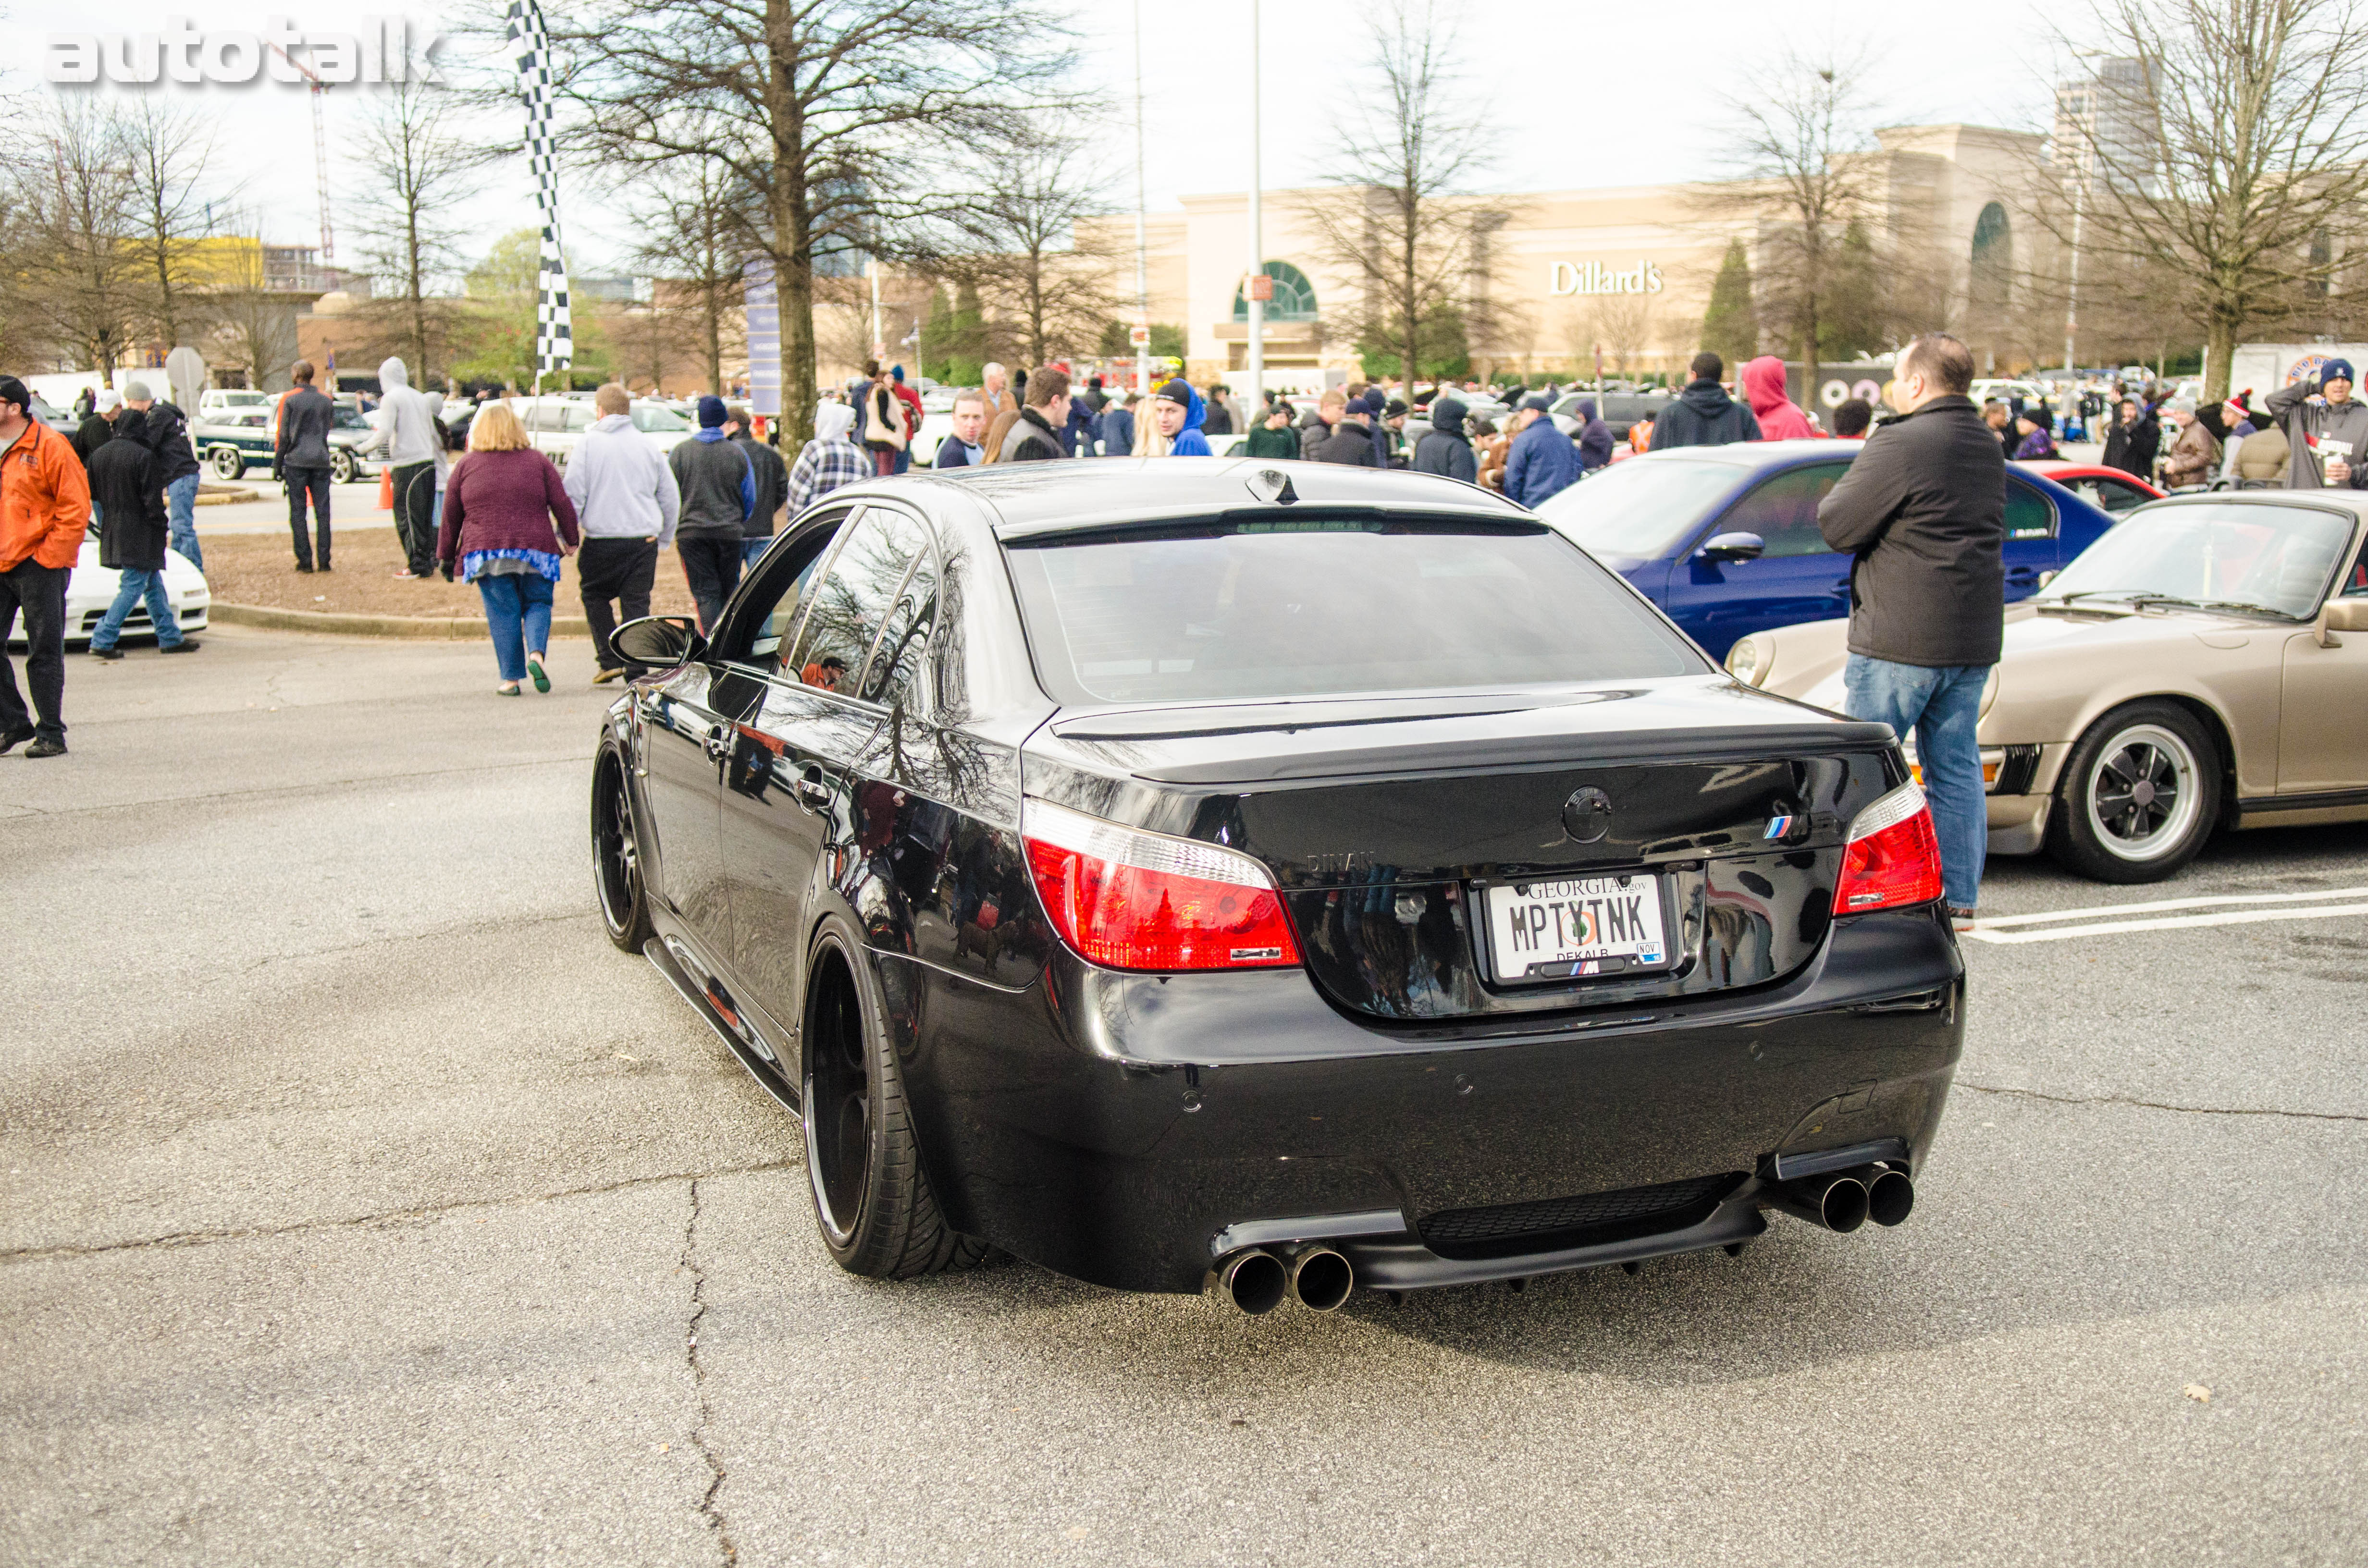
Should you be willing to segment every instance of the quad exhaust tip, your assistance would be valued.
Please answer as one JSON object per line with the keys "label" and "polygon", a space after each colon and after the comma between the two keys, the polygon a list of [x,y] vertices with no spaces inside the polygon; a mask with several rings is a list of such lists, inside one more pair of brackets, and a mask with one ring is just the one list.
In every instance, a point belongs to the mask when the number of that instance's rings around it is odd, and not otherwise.
{"label": "quad exhaust tip", "polygon": [[1355,1270],[1346,1256],[1328,1246],[1313,1244],[1294,1249],[1287,1257],[1263,1248],[1245,1248],[1219,1260],[1210,1272],[1207,1288],[1247,1314],[1263,1316],[1288,1299],[1314,1311],[1330,1312],[1344,1304],[1355,1288]]}
{"label": "quad exhaust tip", "polygon": [[1839,1233],[1850,1233],[1871,1220],[1887,1228],[1901,1224],[1911,1213],[1915,1199],[1912,1181],[1904,1172],[1888,1166],[1866,1166],[1850,1170],[1803,1177],[1768,1189],[1771,1205],[1804,1221]]}

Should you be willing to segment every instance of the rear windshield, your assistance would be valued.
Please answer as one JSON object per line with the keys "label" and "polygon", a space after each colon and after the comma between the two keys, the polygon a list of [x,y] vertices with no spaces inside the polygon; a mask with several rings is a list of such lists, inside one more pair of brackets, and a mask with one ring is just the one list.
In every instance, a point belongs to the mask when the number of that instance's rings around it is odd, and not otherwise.
{"label": "rear windshield", "polygon": [[1063,703],[1195,701],[1628,680],[1703,673],[1701,657],[1611,574],[1551,531],[1532,524],[1298,519],[1289,524],[1214,525],[1142,535],[1015,541],[1008,551],[1033,653],[1052,696]]}

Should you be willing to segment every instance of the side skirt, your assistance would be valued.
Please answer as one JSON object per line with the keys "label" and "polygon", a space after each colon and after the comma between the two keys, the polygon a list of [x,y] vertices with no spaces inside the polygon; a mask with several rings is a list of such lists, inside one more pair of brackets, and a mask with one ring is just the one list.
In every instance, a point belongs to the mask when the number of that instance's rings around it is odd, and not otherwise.
{"label": "side skirt", "polygon": [[793,1115],[801,1112],[797,1096],[781,1083],[777,1075],[747,1042],[737,1027],[723,1012],[669,948],[664,937],[654,937],[643,946],[644,956],[695,1010],[765,1090]]}

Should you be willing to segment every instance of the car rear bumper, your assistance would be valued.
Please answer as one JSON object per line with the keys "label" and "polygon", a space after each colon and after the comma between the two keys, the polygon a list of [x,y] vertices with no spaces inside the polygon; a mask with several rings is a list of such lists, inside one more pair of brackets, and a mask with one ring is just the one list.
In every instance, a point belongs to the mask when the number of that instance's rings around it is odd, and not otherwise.
{"label": "car rear bumper", "polygon": [[[1928,910],[1842,921],[1803,972],[1750,993],[1588,1016],[1451,1028],[1377,1028],[1339,1012],[1297,971],[1157,978],[1095,970],[1063,953],[1042,983],[1016,994],[883,954],[880,971],[932,1181],[955,1226],[1070,1276],[1121,1289],[1198,1290],[1213,1257],[1235,1246],[1327,1236],[1351,1256],[1368,1283],[1405,1289],[1535,1274],[1730,1244],[1760,1232],[1759,1181],[1776,1155],[1889,1141],[1919,1165],[1937,1127],[1964,1035],[1963,964],[1944,921]],[[1477,1245],[1445,1239],[1512,1206],[1628,1194],[1640,1187],[1683,1193],[1683,1203],[1583,1204],[1568,1212],[1624,1212],[1618,1223],[1507,1229]]]}

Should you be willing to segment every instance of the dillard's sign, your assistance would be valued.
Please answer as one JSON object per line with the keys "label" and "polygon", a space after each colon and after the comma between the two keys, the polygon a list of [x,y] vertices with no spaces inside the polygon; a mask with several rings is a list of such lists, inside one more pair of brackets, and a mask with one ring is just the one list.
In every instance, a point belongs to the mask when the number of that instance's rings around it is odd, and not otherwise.
{"label": "dillard's sign", "polygon": [[1598,262],[1570,263],[1554,261],[1550,267],[1549,292],[1556,296],[1628,293],[1656,293],[1663,290],[1663,279],[1658,267],[1651,261],[1641,261],[1634,267],[1622,271]]}

